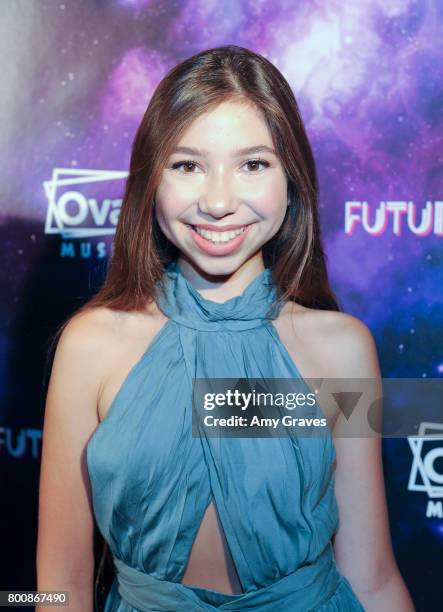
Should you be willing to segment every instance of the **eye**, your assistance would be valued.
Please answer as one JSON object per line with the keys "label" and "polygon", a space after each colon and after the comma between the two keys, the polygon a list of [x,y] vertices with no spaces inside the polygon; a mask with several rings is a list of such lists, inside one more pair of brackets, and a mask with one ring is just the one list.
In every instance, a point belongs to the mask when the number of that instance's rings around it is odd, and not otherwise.
{"label": "eye", "polygon": [[[194,171],[198,166],[194,161],[190,160],[183,160],[173,163],[170,169],[177,170],[184,174],[191,174],[195,173]],[[256,158],[246,161],[244,165],[248,166],[251,171],[247,173],[255,173],[260,172],[259,166],[261,165],[267,168],[270,166],[270,163],[265,160]]]}
{"label": "eye", "polygon": [[182,167],[186,169],[186,171],[180,170],[181,173],[185,174],[189,174],[196,173],[192,171],[192,169],[197,167],[196,163],[191,160],[183,160],[172,164],[171,169],[175,170],[179,170]]}
{"label": "eye", "polygon": [[251,159],[244,163],[251,169],[251,165],[252,167],[252,173],[257,173],[257,171],[261,171],[263,170],[258,170],[258,166],[261,164],[262,165],[266,168],[270,166],[270,163],[265,160],[259,159]]}

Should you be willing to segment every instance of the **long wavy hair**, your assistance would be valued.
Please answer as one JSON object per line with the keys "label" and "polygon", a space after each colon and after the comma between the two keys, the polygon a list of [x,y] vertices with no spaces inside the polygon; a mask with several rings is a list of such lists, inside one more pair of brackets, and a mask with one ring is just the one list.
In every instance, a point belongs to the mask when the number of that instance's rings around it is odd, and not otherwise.
{"label": "long wavy hair", "polygon": [[[283,223],[277,233],[263,247],[264,265],[273,269],[279,297],[313,308],[329,310],[341,310],[338,302],[329,284],[318,216],[318,184],[315,161],[296,100],[289,84],[277,68],[266,58],[243,47],[228,45],[203,51],[188,58],[171,69],[157,86],[135,135],[132,147],[129,169],[111,257],[102,287],[77,312],[101,306],[116,310],[127,311],[145,310],[154,299],[156,282],[161,278],[167,264],[179,256],[179,250],[162,234],[154,213],[155,194],[168,159],[181,136],[196,118],[228,99],[253,104],[262,113],[272,136],[274,146],[286,172],[288,187],[288,205]],[[58,328],[53,338],[53,347],[70,319],[72,315]],[[104,552],[109,551],[106,542]]]}

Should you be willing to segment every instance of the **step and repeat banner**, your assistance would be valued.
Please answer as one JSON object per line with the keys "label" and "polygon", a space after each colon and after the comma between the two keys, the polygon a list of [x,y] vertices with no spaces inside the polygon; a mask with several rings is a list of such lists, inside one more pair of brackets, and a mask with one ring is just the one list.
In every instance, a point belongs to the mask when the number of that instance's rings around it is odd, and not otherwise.
{"label": "step and repeat banner", "polygon": [[[200,50],[231,43],[250,48],[271,60],[287,78],[297,98],[316,158],[320,184],[320,214],[331,282],[344,310],[365,321],[376,339],[383,378],[443,378],[443,47],[441,43],[443,4],[439,0],[319,1],[176,1],[128,0],[40,1],[6,0],[0,4],[2,38],[1,155],[1,287],[0,348],[2,357],[0,426],[1,550],[0,590],[34,589],[38,482],[45,393],[49,372],[47,356],[50,338],[59,324],[98,288],[105,272],[121,205],[132,140],[155,87],[172,66]],[[420,424],[420,436],[384,438],[383,454],[392,540],[397,563],[419,611],[441,610],[443,598],[443,439],[426,439],[426,431],[443,431],[443,417]]]}

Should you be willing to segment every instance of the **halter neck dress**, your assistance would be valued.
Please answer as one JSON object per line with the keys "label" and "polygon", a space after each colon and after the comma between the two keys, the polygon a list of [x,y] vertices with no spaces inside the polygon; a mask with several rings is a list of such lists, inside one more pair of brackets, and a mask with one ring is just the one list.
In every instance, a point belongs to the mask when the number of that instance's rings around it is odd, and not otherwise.
{"label": "halter neck dress", "polygon": [[[272,323],[282,307],[271,268],[266,268],[246,286],[242,294],[219,303],[203,298],[182,273],[176,261],[167,265],[157,288],[157,304],[168,319],[124,380],[108,411],[87,444],[87,461],[96,524],[112,552],[116,575],[106,599],[105,612],[199,612],[220,610],[250,612],[365,612],[347,580],[334,561],[331,539],[339,524],[338,509],[334,493],[334,446],[331,434],[321,437],[192,437],[192,378],[302,378]],[[214,501],[243,591],[239,594],[229,594],[181,583],[194,541],[209,502]]]}

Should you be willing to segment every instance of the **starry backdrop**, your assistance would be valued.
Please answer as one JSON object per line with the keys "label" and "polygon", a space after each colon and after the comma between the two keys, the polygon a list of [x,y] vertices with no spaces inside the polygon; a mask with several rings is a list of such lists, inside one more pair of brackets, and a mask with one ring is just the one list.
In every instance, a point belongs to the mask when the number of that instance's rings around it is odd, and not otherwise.
{"label": "starry backdrop", "polygon": [[[443,3],[437,0],[275,0],[174,1],[130,0],[25,1],[4,0],[0,5],[2,80],[0,145],[2,164],[0,224],[2,254],[0,345],[2,355],[0,445],[3,478],[2,491],[11,501],[3,510],[3,528],[10,533],[20,524],[20,533],[14,534],[0,588],[33,588],[36,491],[45,384],[47,380],[49,338],[58,324],[99,286],[112,245],[112,212],[121,196],[133,137],[156,85],[172,66],[200,50],[230,43],[247,47],[268,57],[287,78],[297,98],[316,159],[320,185],[320,214],[331,282],[343,309],[365,321],[375,337],[383,377],[439,378],[443,376],[442,332],[443,316],[442,192],[443,148]],[[435,610],[443,595],[436,568],[442,564],[443,517],[426,517],[427,493],[407,490],[413,457],[406,439],[384,439],[383,447],[392,539],[398,563],[419,610]],[[427,204],[436,224],[422,235],[414,234],[401,216],[401,231],[395,232],[392,214],[381,232],[370,235],[359,222],[351,233],[345,229],[345,202],[367,202],[371,224],[382,202],[414,202],[418,219]],[[100,203],[107,197],[110,214],[99,227],[86,217],[84,234],[60,230],[51,207],[65,191],[75,191]],[[442,485],[443,452],[433,464]],[[71,218],[81,203],[64,205]]]}

